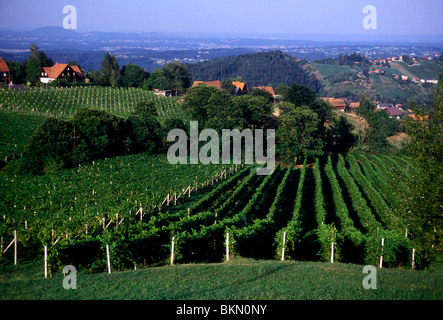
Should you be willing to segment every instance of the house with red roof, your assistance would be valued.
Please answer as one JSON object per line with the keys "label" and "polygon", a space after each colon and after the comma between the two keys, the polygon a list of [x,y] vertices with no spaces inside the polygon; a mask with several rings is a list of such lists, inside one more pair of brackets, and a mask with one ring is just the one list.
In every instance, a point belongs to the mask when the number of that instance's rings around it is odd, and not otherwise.
{"label": "house with red roof", "polygon": [[243,94],[248,92],[249,91],[246,85],[246,83],[238,81],[235,81],[231,83],[236,87],[235,92],[237,94]]}
{"label": "house with red roof", "polygon": [[4,82],[6,84],[10,83],[11,79],[11,75],[10,70],[6,62],[6,61],[1,58],[0,59],[0,82]]}
{"label": "house with red roof", "polygon": [[253,87],[253,89],[256,89],[263,90],[269,93],[274,97],[276,96],[276,95],[272,87],[270,86],[260,86],[258,87]]}
{"label": "house with red roof", "polygon": [[344,111],[344,110],[347,106],[347,102],[343,99],[332,99],[328,101],[336,110],[339,110]]}
{"label": "house with red roof", "polygon": [[50,81],[59,80],[65,77],[69,78],[70,81],[80,81],[84,80],[84,76],[82,72],[78,66],[58,63],[51,67],[43,67],[40,77],[40,81],[46,84],[52,82]]}
{"label": "house with red roof", "polygon": [[194,81],[192,88],[200,84],[203,84],[207,86],[214,86],[221,90],[222,86],[222,83],[218,80],[214,80],[216,81]]}
{"label": "house with red roof", "polygon": [[390,118],[395,117],[398,119],[400,119],[401,114],[402,116],[402,112],[399,108],[392,106],[384,108],[384,109],[388,114]]}

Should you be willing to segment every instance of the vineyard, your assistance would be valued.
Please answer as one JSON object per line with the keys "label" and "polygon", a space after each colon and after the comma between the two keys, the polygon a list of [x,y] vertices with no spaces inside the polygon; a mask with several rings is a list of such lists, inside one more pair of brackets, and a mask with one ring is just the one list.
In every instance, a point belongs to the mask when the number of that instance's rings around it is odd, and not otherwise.
{"label": "vineyard", "polygon": [[[405,222],[398,216],[399,201],[396,195],[400,185],[415,169],[408,158],[356,154],[318,159],[313,163],[295,167],[277,166],[273,174],[266,176],[258,176],[254,166],[239,166],[169,165],[164,156],[139,155],[105,160],[81,167],[77,177],[68,171],[40,177],[1,177],[1,222],[2,251],[16,239],[15,245],[20,259],[36,253],[41,256],[45,245],[48,249],[48,259],[51,270],[55,271],[68,264],[95,272],[106,271],[107,245],[110,253],[109,265],[113,270],[137,267],[143,265],[163,265],[171,263],[210,262],[221,262],[237,256],[259,259],[326,261],[335,261],[388,266],[411,266],[413,245],[408,238]],[[14,251],[10,248],[1,258],[12,260]],[[387,182],[393,171],[396,175],[396,186]]]}
{"label": "vineyard", "polygon": [[0,89],[0,158],[19,156],[25,151],[29,137],[37,126],[42,123],[47,116],[53,116],[65,118],[70,118],[79,108],[84,106],[92,108],[103,109],[112,114],[126,118],[140,101],[151,101],[155,103],[159,115],[158,119],[161,124],[168,118],[183,119],[184,115],[180,110],[178,102],[175,98],[169,98],[155,95],[153,92],[137,88],[117,88],[92,86],[87,87],[38,88],[31,88],[24,90],[14,90]]}
{"label": "vineyard", "polygon": [[14,90],[0,89],[0,107],[7,110],[15,111],[28,112],[50,116],[54,116],[71,117],[81,106],[93,108],[103,109],[112,114],[127,118],[139,101],[152,101],[157,105],[159,116],[159,120],[173,116],[179,117],[182,115],[177,108],[179,103],[174,99],[155,95],[153,92],[137,88],[119,88],[92,86],[86,87],[39,88],[31,88],[23,90]]}

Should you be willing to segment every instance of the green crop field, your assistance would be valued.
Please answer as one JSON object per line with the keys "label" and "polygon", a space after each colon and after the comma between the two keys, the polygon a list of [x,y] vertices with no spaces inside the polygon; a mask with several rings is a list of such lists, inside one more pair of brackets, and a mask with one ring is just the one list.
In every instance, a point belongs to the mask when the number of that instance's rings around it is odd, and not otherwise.
{"label": "green crop field", "polygon": [[[0,298],[5,299],[39,298],[48,299],[119,299],[123,298],[174,299],[297,299],[301,297],[308,299],[367,299],[378,298],[397,299],[441,298],[441,287],[435,279],[440,273],[428,277],[429,272],[411,271],[414,244],[407,236],[406,223],[399,214],[401,204],[398,196],[402,186],[417,169],[408,157],[351,154],[317,158],[314,162],[296,166],[277,165],[273,174],[264,177],[256,174],[256,165],[171,165],[164,155],[139,154],[100,160],[80,166],[76,176],[72,169],[39,176],[15,175],[4,172],[0,175],[0,236],[1,240],[0,277]],[[95,87],[53,89],[33,89],[22,91],[0,90],[2,142],[17,149],[5,149],[5,153],[17,153],[19,148],[24,147],[31,132],[46,116],[70,117],[81,105],[105,109],[117,115],[126,116],[132,111],[136,103],[145,99],[156,103],[161,118],[180,116],[178,102],[140,89],[118,89]],[[382,276],[389,285],[388,291],[361,291],[362,265],[379,265],[382,256]],[[74,265],[79,271],[81,290],[71,293],[59,288],[54,281],[62,278],[62,270],[64,265]],[[197,291],[190,290],[182,277],[202,280]],[[43,250],[47,247],[47,272],[52,279],[44,279]],[[307,288],[312,288],[313,279],[321,279],[322,289],[306,292]],[[237,283],[239,291],[223,288],[222,281]],[[302,285],[297,290],[284,285],[288,281],[297,281]],[[416,252],[414,263],[420,267],[420,255]],[[273,290],[263,291],[266,284]],[[108,275],[108,262],[113,275]],[[133,290],[133,295],[127,295],[128,290]],[[258,274],[251,278],[250,272]]]}
{"label": "green crop field", "polygon": [[327,64],[315,63],[311,63],[324,77],[335,74],[343,73],[351,71],[351,68],[347,66],[331,65]]}
{"label": "green crop field", "polygon": [[[405,226],[396,212],[400,205],[386,179],[391,171],[395,170],[405,179],[414,168],[407,158],[351,155],[341,156],[335,161],[329,158],[301,168],[277,167],[273,174],[259,177],[252,168],[194,165],[169,165],[164,157],[138,155],[105,160],[81,167],[77,177],[69,170],[40,177],[2,177],[0,182],[2,193],[2,234],[5,239],[12,239],[14,230],[18,230],[18,241],[23,248],[48,245],[52,248],[53,268],[76,259],[85,245],[90,258],[76,261],[85,268],[103,271],[104,253],[100,248],[108,244],[112,246],[113,268],[124,268],[142,264],[166,264],[169,258],[171,239],[175,238],[175,259],[177,263],[202,262],[220,262],[226,259],[225,234],[230,233],[230,255],[262,259],[281,259],[283,247],[285,259],[320,261],[337,261],[357,263],[377,264],[382,249],[381,240],[385,238],[384,259],[386,266],[410,266],[413,245],[405,235]],[[189,198],[187,187],[202,193],[198,196]],[[335,251],[331,252],[331,243],[335,244]]]}
{"label": "green crop field", "polygon": [[183,119],[184,115],[181,111],[176,98],[157,96],[152,92],[143,89],[133,88],[89,87],[72,87],[70,88],[32,88],[24,90],[16,90],[0,89],[0,159],[10,158],[21,155],[26,148],[30,136],[35,129],[46,117],[51,116],[69,118],[82,106],[93,108],[103,109],[111,113],[125,118],[134,110],[134,106],[141,101],[152,101],[156,104],[159,115],[158,119],[161,124],[168,118],[176,118]]}
{"label": "green crop field", "polygon": [[154,101],[158,108],[159,115],[161,119],[180,114],[178,111],[178,104],[176,99],[156,96],[153,92],[137,88],[117,88],[92,86],[90,87],[73,87],[51,88],[31,88],[23,90],[16,90],[0,89],[0,107],[13,111],[23,111],[46,115],[69,117],[74,114],[77,109],[83,106],[94,108],[104,109],[110,113],[120,116],[125,117],[134,111],[134,106],[141,101]]}
{"label": "green crop field", "polygon": [[[400,176],[399,183],[415,170],[408,158],[350,154],[345,157],[318,159],[315,163],[298,168],[278,166],[271,176],[257,176],[253,167],[228,169],[222,174],[212,166],[170,166],[159,156],[132,156],[106,160],[92,165],[82,166],[77,177],[69,170],[48,176],[31,178],[6,177],[1,180],[2,199],[2,236],[6,244],[13,238],[13,231],[17,229],[18,245],[18,265],[14,267],[12,249],[2,256],[0,263],[0,295],[2,299],[168,299],[442,299],[441,272],[409,271],[391,267],[410,270],[412,244],[405,235],[404,223],[395,212],[400,204],[387,178],[392,171]],[[384,268],[378,271],[378,290],[362,289],[362,264],[378,265],[382,253]],[[65,290],[61,285],[63,265],[75,265],[79,272],[78,289],[73,291]],[[43,245],[48,246],[50,279],[44,279]],[[166,192],[181,194],[174,206],[173,196],[159,208]],[[106,244],[110,249],[111,275],[106,274]],[[169,267],[173,238],[175,247],[173,258],[174,267]],[[189,197],[186,186],[199,181]],[[331,265],[331,241],[336,245]],[[165,192],[154,198],[156,190]],[[226,250],[228,238],[229,256]]]}

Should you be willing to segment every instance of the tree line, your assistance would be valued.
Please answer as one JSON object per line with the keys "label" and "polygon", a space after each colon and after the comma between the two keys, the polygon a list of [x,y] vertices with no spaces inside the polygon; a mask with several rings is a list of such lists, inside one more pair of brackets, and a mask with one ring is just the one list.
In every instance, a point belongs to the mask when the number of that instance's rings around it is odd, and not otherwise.
{"label": "tree line", "polygon": [[289,86],[293,83],[301,84],[317,92],[322,87],[321,82],[312,75],[303,69],[304,61],[297,62],[293,57],[280,51],[271,51],[269,52],[261,52],[249,54],[218,58],[212,60],[188,65],[189,70],[194,79],[209,81],[225,79],[232,79],[241,76],[249,86],[277,85],[282,84]]}
{"label": "tree line", "polygon": [[[172,63],[168,63],[150,73],[136,64],[129,63],[120,68],[117,58],[112,54],[106,52],[102,62],[102,66],[100,70],[96,70],[84,72],[86,78],[86,84],[117,87],[138,87],[150,90],[156,88],[160,90],[174,90],[183,94],[185,90],[192,85],[192,77],[187,66],[178,62]],[[51,67],[56,63],[49,57],[37,45],[33,44],[30,47],[30,53],[27,60],[22,64],[18,62],[10,61],[7,62],[15,83],[26,83],[32,85],[41,85],[40,81],[40,77],[43,67]],[[70,83],[68,79],[65,77],[48,83],[52,86],[84,85],[85,83]],[[68,65],[77,65],[82,69],[77,61],[69,61]]]}
{"label": "tree line", "polygon": [[49,117],[34,131],[29,140],[29,145],[23,156],[19,161],[19,169],[21,173],[40,174],[53,172],[61,169],[74,167],[74,143],[76,144],[75,159],[77,164],[90,162],[100,159],[143,152],[152,153],[158,153],[164,148],[163,141],[166,134],[164,129],[157,120],[157,108],[153,102],[141,102],[135,107],[135,111],[126,118],[122,118],[111,114],[104,110],[85,108],[80,108],[71,119],[65,120],[53,117]]}
{"label": "tree line", "polygon": [[201,129],[211,128],[221,132],[222,129],[276,129],[277,156],[281,160],[298,163],[326,153],[337,152],[345,152],[355,143],[355,136],[351,133],[352,127],[343,117],[333,117],[332,107],[320,98],[313,90],[301,85],[294,83],[288,87],[280,88],[281,92],[286,92],[282,102],[274,103],[274,98],[266,91],[259,89],[252,90],[250,94],[239,95],[233,95],[227,90],[201,84],[189,89],[181,106],[190,119],[198,122]]}

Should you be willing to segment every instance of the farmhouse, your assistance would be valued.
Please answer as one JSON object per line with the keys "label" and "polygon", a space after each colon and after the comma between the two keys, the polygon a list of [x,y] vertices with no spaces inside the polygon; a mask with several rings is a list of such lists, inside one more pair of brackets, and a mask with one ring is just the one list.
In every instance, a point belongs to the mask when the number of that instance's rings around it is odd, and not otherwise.
{"label": "farmhouse", "polygon": [[274,91],[272,87],[268,86],[262,86],[260,87],[253,87],[253,89],[257,89],[266,91],[272,95],[274,97],[276,96]]}
{"label": "farmhouse", "polygon": [[160,96],[168,97],[177,96],[178,94],[179,93],[175,90],[161,90],[154,88],[153,91],[155,95]]}
{"label": "farmhouse", "polygon": [[401,110],[395,107],[388,107],[384,109],[388,114],[390,118],[395,117],[398,119],[401,119],[399,118],[402,114]]}
{"label": "farmhouse", "polygon": [[393,107],[393,104],[389,103],[381,103],[381,102],[377,104],[377,109],[384,109],[388,108]]}
{"label": "farmhouse", "polygon": [[407,116],[411,117],[413,120],[426,121],[424,120],[429,120],[429,116],[428,115],[424,116],[416,115],[412,113]]}
{"label": "farmhouse", "polygon": [[65,77],[67,77],[70,81],[74,81],[83,80],[84,76],[82,72],[78,66],[74,65],[71,66],[67,64],[56,63],[53,67],[43,67],[41,74],[40,81],[46,84],[51,82],[55,80],[59,80]]}
{"label": "farmhouse", "polygon": [[335,109],[340,110],[344,110],[347,106],[347,104],[345,100],[343,99],[331,99],[333,100],[329,100],[329,102]]}
{"label": "farmhouse", "polygon": [[238,94],[243,94],[248,92],[249,91],[246,85],[246,83],[238,81],[235,81],[231,83],[236,87],[235,93]]}
{"label": "farmhouse", "polygon": [[222,85],[220,81],[218,80],[214,80],[216,81],[194,81],[192,88],[200,84],[203,84],[207,86],[214,86],[221,90],[222,86]]}
{"label": "farmhouse", "polygon": [[11,77],[10,70],[6,62],[1,58],[0,59],[0,82],[7,84],[11,81]]}
{"label": "farmhouse", "polygon": [[358,102],[352,102],[352,104],[351,102],[349,106],[351,109],[355,109],[359,107],[360,105],[360,103]]}

